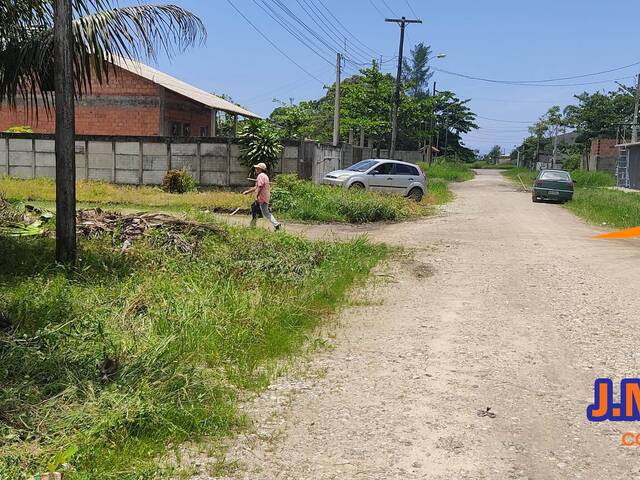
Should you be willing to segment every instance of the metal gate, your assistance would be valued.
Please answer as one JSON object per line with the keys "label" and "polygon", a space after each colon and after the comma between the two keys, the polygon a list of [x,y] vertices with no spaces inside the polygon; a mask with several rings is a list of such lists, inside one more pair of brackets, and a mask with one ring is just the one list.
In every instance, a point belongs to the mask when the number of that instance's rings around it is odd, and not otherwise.
{"label": "metal gate", "polygon": [[618,187],[630,188],[629,163],[629,152],[627,148],[621,146],[616,168],[616,172],[617,184]]}

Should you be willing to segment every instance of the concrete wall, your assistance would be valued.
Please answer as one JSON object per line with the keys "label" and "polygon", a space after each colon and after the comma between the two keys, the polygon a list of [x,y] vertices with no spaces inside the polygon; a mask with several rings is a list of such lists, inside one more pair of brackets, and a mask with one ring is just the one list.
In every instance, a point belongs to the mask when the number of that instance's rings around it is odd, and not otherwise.
{"label": "concrete wall", "polygon": [[[169,137],[77,136],[76,145],[76,175],[79,180],[92,180],[135,185],[160,185],[167,171],[171,169],[185,169],[203,186],[247,186],[248,169],[240,163],[240,146],[235,139],[223,138],[182,139]],[[349,166],[363,159],[375,158],[376,151],[371,148],[356,147],[346,144],[339,147],[311,142],[286,141],[275,174],[295,173],[319,183],[327,172]],[[55,178],[55,153],[53,136],[44,134],[14,134],[0,133],[0,174],[20,178]],[[419,152],[398,152],[398,157],[422,159]]]}

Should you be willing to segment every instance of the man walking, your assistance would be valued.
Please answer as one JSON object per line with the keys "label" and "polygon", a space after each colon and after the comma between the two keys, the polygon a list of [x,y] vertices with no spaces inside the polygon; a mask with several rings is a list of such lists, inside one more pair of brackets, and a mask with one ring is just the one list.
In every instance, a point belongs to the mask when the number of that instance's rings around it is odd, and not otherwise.
{"label": "man walking", "polygon": [[256,185],[253,187],[243,192],[243,194],[256,193],[255,197],[255,201],[252,207],[252,215],[251,226],[253,229],[256,225],[258,214],[261,213],[264,218],[270,221],[277,231],[280,229],[281,225],[273,216],[269,206],[270,196],[270,180],[266,173],[268,169],[264,163],[259,163],[253,166],[257,174]]}

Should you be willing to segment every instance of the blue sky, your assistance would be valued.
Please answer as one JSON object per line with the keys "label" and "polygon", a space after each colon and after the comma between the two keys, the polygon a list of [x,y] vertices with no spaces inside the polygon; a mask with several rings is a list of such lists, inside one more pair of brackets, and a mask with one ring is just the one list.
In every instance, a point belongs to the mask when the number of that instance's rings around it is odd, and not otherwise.
{"label": "blue sky", "polygon": [[[484,78],[515,80],[535,80],[572,76],[610,69],[640,61],[640,55],[633,47],[640,44],[640,30],[636,27],[640,7],[636,0],[538,0],[534,1],[464,0],[443,2],[417,0],[307,0],[306,4],[325,5],[365,47],[388,58],[397,54],[399,29],[395,24],[384,23],[382,14],[413,17],[412,9],[425,23],[407,27],[407,49],[421,41],[431,45],[434,51],[446,53],[447,58],[434,61],[434,65],[446,70]],[[323,84],[305,73],[266,41],[224,0],[172,0],[202,17],[208,31],[208,40],[205,46],[185,52],[172,60],[160,59],[159,68],[208,91],[228,93],[236,101],[260,114],[268,115],[276,105],[272,98],[296,101],[320,97],[323,92]],[[615,88],[613,81],[595,85],[546,87],[500,85],[461,78],[437,72],[434,77],[440,89],[450,89],[463,98],[470,98],[472,110],[480,116],[507,122],[478,118],[481,129],[465,137],[466,146],[486,151],[496,143],[508,151],[525,136],[527,124],[536,119],[554,104],[565,105],[572,102],[572,95],[581,92]],[[333,67],[297,41],[251,0],[232,0],[234,4],[298,64],[326,84],[333,82],[335,73]],[[560,84],[602,81],[632,76],[640,71],[639,66],[595,77],[555,82]],[[301,8],[299,0],[280,0],[309,24],[313,24]],[[354,40],[348,36],[347,52],[364,60],[364,55],[353,48]],[[384,64],[388,71],[395,69],[393,61]],[[332,38],[342,45],[345,41],[336,35]],[[325,57],[333,62],[334,54],[325,53]],[[123,0],[121,4],[138,3]]]}

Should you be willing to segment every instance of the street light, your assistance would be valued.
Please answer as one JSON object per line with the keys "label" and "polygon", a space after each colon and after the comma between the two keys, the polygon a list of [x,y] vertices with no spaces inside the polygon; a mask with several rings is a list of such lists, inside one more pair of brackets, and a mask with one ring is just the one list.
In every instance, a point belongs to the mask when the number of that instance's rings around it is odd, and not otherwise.
{"label": "street light", "polygon": [[447,54],[443,53],[442,53],[435,55],[435,58],[439,59],[446,58]]}

